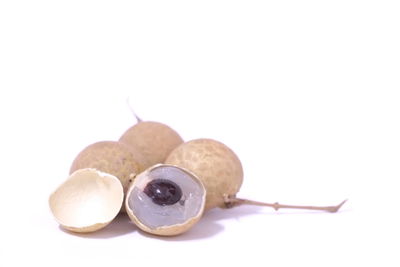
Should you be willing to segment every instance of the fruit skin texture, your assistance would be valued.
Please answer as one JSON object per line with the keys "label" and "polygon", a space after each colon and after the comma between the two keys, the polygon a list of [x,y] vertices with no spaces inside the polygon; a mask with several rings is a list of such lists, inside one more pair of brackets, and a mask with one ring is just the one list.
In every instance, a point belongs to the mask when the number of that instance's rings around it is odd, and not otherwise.
{"label": "fruit skin texture", "polygon": [[93,168],[103,172],[111,174],[117,177],[120,181],[124,189],[124,193],[128,189],[130,181],[141,171],[141,167],[137,160],[138,155],[132,151],[129,147],[122,143],[111,141],[101,141],[88,146],[80,152],[73,162],[70,170],[70,174],[79,169],[89,168]]}
{"label": "fruit skin texture", "polygon": [[171,152],[165,163],[184,168],[194,173],[201,181],[204,185],[207,193],[205,211],[217,207],[225,207],[225,202],[224,197],[234,195],[239,191],[243,181],[243,169],[240,161],[236,154],[228,147],[222,143],[218,141],[210,139],[196,139],[187,142],[181,145]]}
{"label": "fruit skin texture", "polygon": [[142,121],[131,127],[123,134],[119,140],[122,143],[126,144],[139,153],[140,153],[144,161],[142,164],[145,169],[159,163],[163,163],[171,151],[178,146],[183,143],[183,140],[176,131],[164,124],[158,122],[146,121]]}

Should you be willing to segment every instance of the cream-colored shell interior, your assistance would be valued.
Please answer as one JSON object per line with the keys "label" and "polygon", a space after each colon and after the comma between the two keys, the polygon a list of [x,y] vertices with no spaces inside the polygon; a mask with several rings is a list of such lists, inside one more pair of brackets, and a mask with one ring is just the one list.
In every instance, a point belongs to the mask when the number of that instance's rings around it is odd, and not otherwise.
{"label": "cream-colored shell interior", "polygon": [[116,217],[122,205],[124,196],[122,185],[118,178],[112,175],[89,168],[75,171],[64,183],[59,186],[49,199],[50,208],[55,218],[64,228],[77,232],[91,232],[104,227]]}

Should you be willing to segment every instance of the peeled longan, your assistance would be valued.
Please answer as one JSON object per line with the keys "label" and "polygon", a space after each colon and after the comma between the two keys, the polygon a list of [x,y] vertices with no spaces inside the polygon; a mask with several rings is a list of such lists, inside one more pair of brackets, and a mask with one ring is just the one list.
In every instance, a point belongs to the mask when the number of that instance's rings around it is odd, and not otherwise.
{"label": "peeled longan", "polygon": [[130,128],[120,137],[119,141],[127,145],[142,156],[142,160],[143,170],[156,164],[163,163],[171,151],[178,146],[183,143],[183,140],[177,132],[168,126],[159,122],[145,121],[140,121]]}
{"label": "peeled longan", "polygon": [[197,139],[184,143],[171,152],[165,163],[184,168],[194,173],[199,178],[206,188],[206,202],[205,209],[207,210],[216,207],[225,207],[225,197],[235,195],[239,190],[243,181],[243,170],[242,165],[238,157],[229,147],[218,141],[210,139]]}
{"label": "peeled longan", "polygon": [[133,151],[130,147],[122,143],[113,141],[102,141],[90,145],[83,149],[74,160],[70,169],[70,174],[79,169],[92,168],[115,176],[120,180],[125,193],[129,185],[129,180],[131,179],[143,169],[138,162],[139,155]]}
{"label": "peeled longan", "polygon": [[171,236],[180,234],[188,230],[199,221],[203,213],[206,199],[206,190],[200,180],[193,174],[182,168],[170,165],[163,164],[159,164],[151,167],[137,176],[128,190],[126,197],[125,206],[128,215],[133,222],[142,230],[148,233],[164,236]]}

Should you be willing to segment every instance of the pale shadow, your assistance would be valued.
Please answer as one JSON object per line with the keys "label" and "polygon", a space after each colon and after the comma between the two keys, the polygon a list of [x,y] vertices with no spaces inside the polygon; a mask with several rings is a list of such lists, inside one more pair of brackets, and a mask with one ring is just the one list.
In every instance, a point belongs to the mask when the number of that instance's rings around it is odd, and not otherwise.
{"label": "pale shadow", "polygon": [[176,236],[159,236],[150,234],[143,231],[139,231],[140,234],[146,237],[157,239],[169,242],[174,241],[180,241],[193,240],[204,239],[209,238],[216,235],[224,229],[222,225],[212,221],[208,221],[204,218],[201,218],[199,222],[186,232]]}
{"label": "pale shadow", "polygon": [[120,236],[130,234],[137,231],[137,227],[132,223],[126,213],[120,213],[111,223],[104,228],[99,230],[95,232],[87,233],[76,233],[65,229],[60,226],[59,227],[61,230],[69,234],[83,238],[102,239],[114,238]]}
{"label": "pale shadow", "polygon": [[189,231],[177,236],[157,236],[146,233],[142,231],[139,231],[140,234],[144,236],[161,240],[169,242],[172,241],[178,241],[196,240],[209,238],[218,234],[224,230],[223,224],[217,222],[222,220],[235,219],[237,220],[241,217],[252,215],[259,213],[260,207],[252,206],[245,206],[229,209],[221,209],[217,208],[206,212],[196,225],[193,226]]}
{"label": "pale shadow", "polygon": [[[189,231],[177,236],[173,236],[169,237],[152,235],[142,231],[138,231],[136,226],[132,223],[126,213],[119,214],[109,225],[102,229],[92,233],[76,233],[63,229],[60,225],[60,229],[65,232],[82,238],[103,239],[113,238],[125,235],[130,234],[136,231],[140,234],[144,236],[157,239],[168,242],[205,239],[217,235],[225,229],[221,221],[228,220],[239,220],[244,217],[253,215],[268,216],[272,216],[290,214],[296,214],[300,213],[305,214],[323,214],[327,212],[308,210],[304,210],[284,209],[276,211],[272,209],[258,206],[244,205],[228,209],[224,209],[216,208],[206,212],[196,225],[193,226]],[[346,206],[337,212],[349,212],[348,208]]]}

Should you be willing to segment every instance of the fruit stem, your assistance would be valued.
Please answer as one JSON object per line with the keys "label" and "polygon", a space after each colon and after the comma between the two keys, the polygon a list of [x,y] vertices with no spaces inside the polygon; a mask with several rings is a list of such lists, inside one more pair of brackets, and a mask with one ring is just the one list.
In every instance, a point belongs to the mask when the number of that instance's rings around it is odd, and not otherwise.
{"label": "fruit stem", "polygon": [[137,121],[137,123],[138,123],[143,121],[135,112],[130,102],[130,98],[128,95],[127,99],[127,103],[128,107],[129,108],[131,112],[134,116]]}
{"label": "fruit stem", "polygon": [[317,206],[295,205],[289,205],[281,204],[277,202],[273,203],[268,203],[256,201],[245,199],[238,198],[235,196],[226,196],[225,199],[225,204],[226,208],[230,208],[242,205],[248,205],[265,206],[273,208],[277,211],[278,210],[283,208],[296,209],[317,210],[325,211],[333,213],[337,212],[344,204],[347,200],[347,199],[335,206]]}

